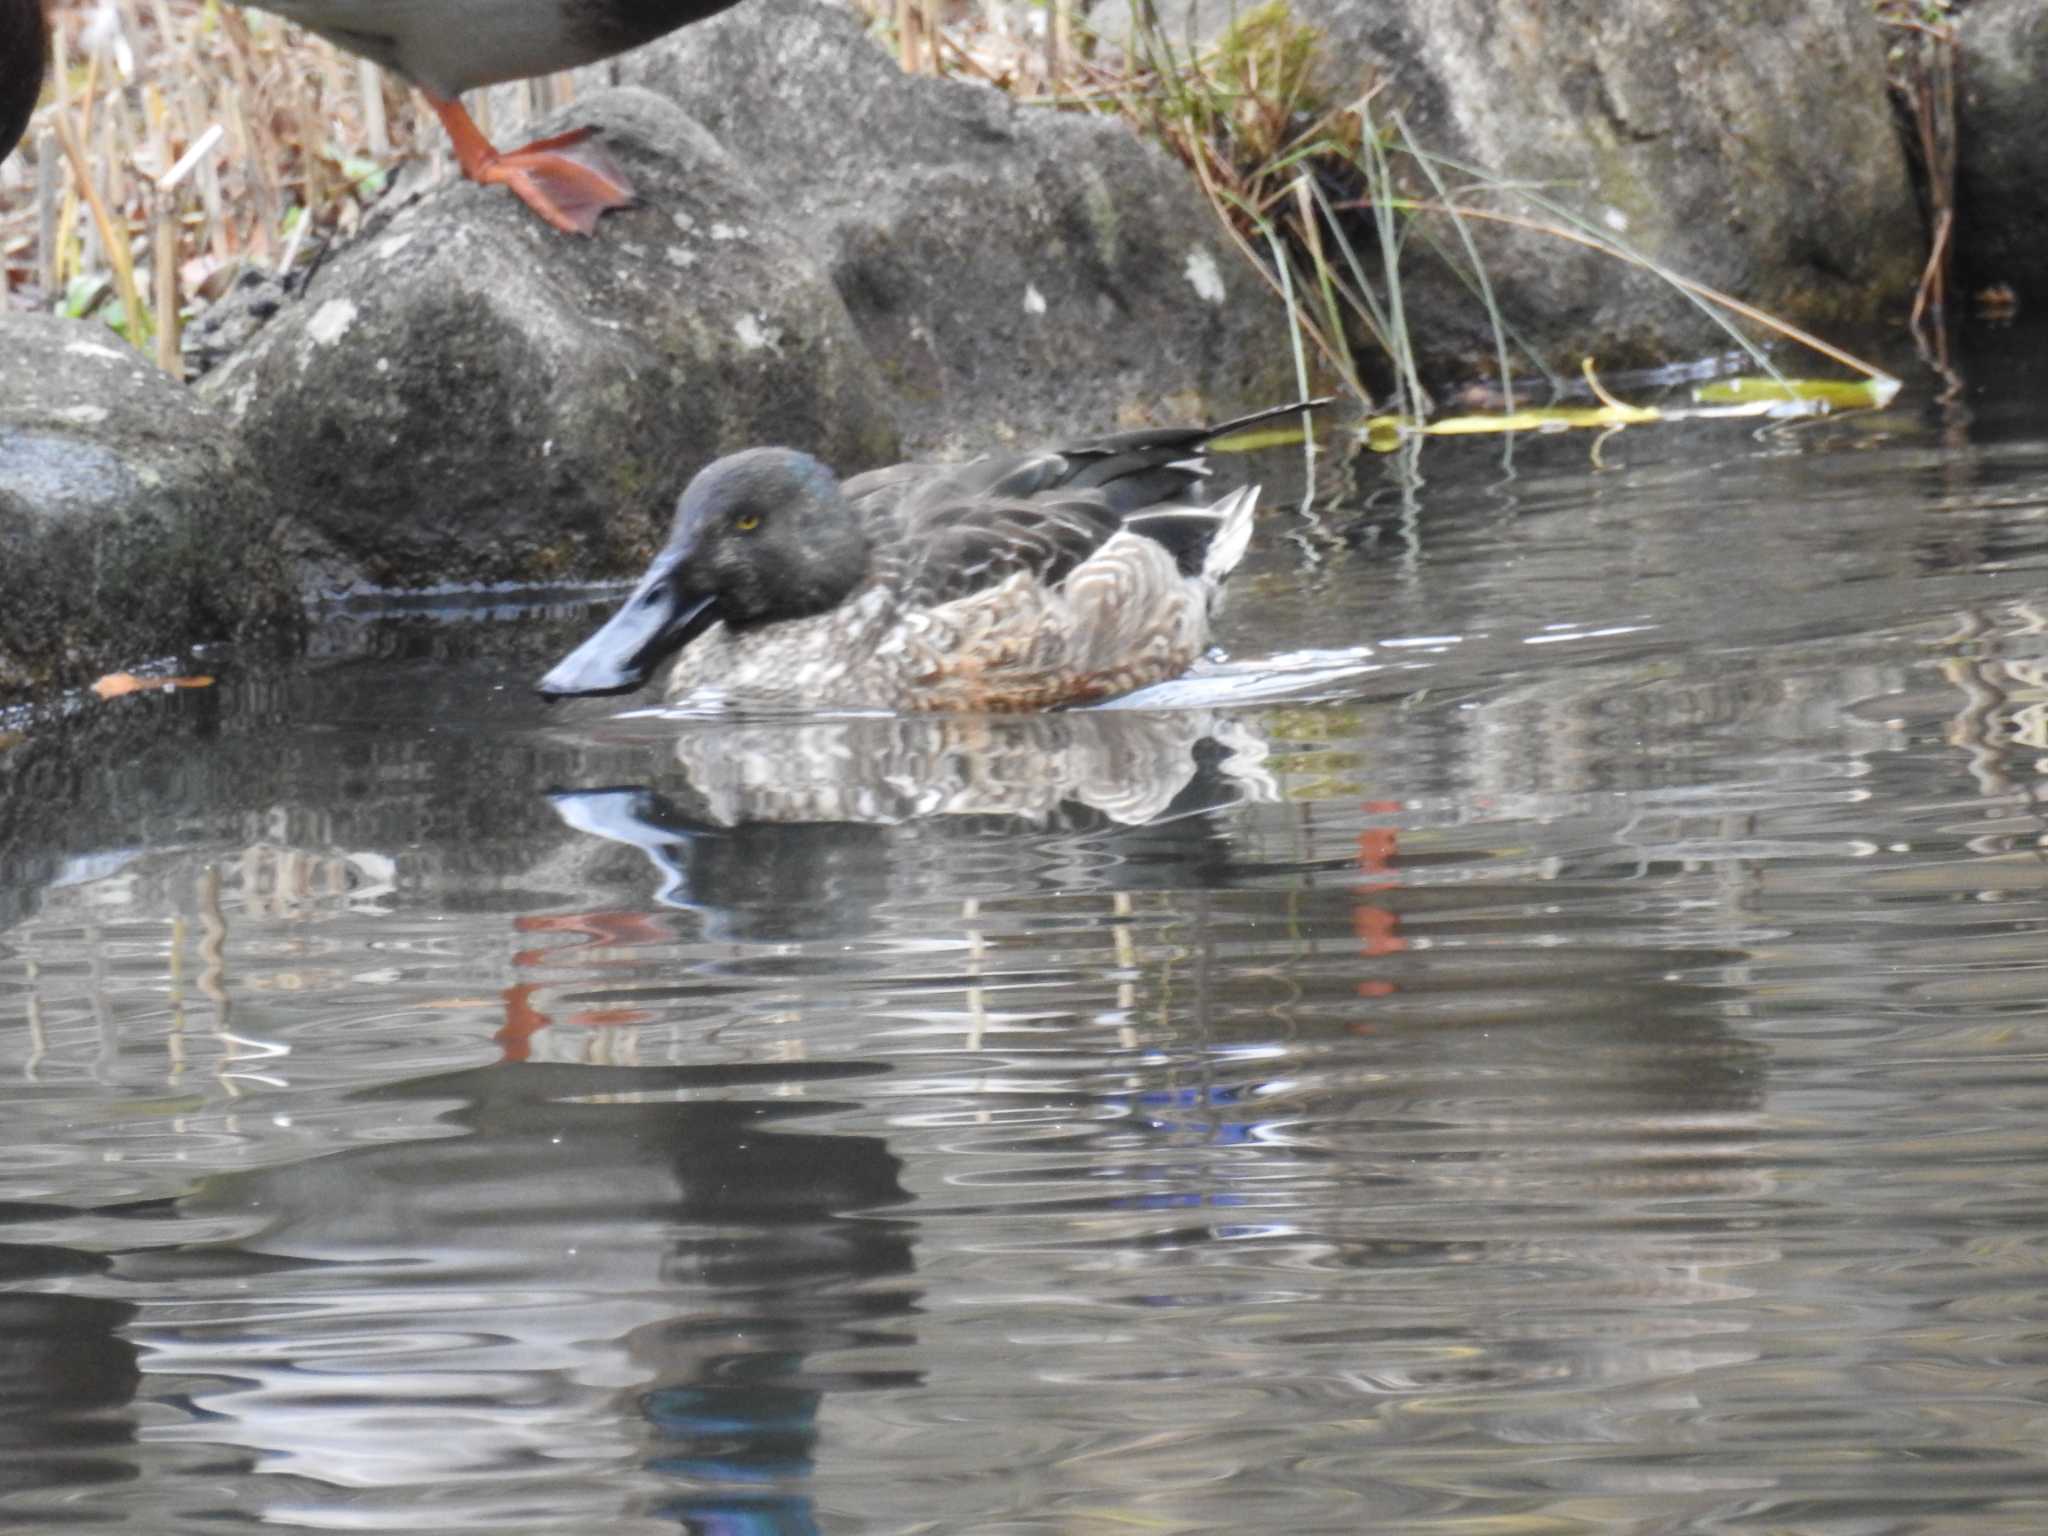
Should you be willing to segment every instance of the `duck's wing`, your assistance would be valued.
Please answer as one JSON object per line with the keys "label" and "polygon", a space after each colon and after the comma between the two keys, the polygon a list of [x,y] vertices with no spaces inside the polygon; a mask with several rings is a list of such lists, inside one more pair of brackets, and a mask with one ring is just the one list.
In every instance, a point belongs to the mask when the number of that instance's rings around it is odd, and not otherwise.
{"label": "duck's wing", "polygon": [[1236,567],[1248,546],[1260,487],[1250,484],[1208,504],[1164,504],[1128,514],[1122,519],[1125,530],[1143,535],[1166,547],[1182,576],[1220,580]]}
{"label": "duck's wing", "polygon": [[1120,512],[1100,490],[1062,491],[1025,500],[975,502],[927,511],[903,529],[891,553],[903,575],[899,587],[913,604],[941,604],[993,587],[1022,572],[1046,588],[1057,587],[1119,535],[1139,535],[1164,549],[1182,577],[1220,581],[1240,560],[1249,541],[1258,488],[1248,485],[1209,503],[1171,502]]}
{"label": "duck's wing", "polygon": [[841,491],[847,502],[864,515],[891,512],[917,489],[947,474],[951,466],[912,462],[893,465],[856,474],[842,482]]}
{"label": "duck's wing", "polygon": [[912,602],[941,603],[972,594],[1023,571],[1047,587],[1056,586],[1120,531],[1143,535],[1165,548],[1183,576],[1216,578],[1235,564],[1247,541],[1255,491],[1208,501],[1198,493],[1211,472],[1205,453],[1212,441],[1324,404],[1317,399],[1271,408],[1213,425],[1117,433],[1019,454],[989,455],[962,465],[903,464],[852,478],[842,489],[875,529],[904,574],[900,586]]}
{"label": "duck's wing", "polygon": [[894,484],[903,511],[913,517],[930,508],[977,498],[1025,500],[1060,491],[1097,492],[1111,509],[1126,513],[1187,498],[1211,472],[1205,455],[1211,443],[1262,424],[1325,405],[1321,398],[1266,409],[1217,424],[1115,433],[1016,454],[988,455],[959,466],[899,466],[897,470],[913,472]]}
{"label": "duck's wing", "polygon": [[924,507],[905,523],[897,554],[904,568],[903,590],[909,604],[935,606],[991,588],[1021,573],[1044,587],[1055,587],[1120,531],[1122,520],[1099,495],[1081,494],[1039,496],[1028,500],[977,498],[946,505]]}

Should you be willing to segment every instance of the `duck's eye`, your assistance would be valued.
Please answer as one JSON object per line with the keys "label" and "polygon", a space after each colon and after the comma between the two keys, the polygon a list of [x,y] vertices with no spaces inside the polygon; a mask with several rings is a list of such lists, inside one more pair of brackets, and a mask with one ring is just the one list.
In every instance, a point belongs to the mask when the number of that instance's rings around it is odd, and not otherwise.
{"label": "duck's eye", "polygon": [[738,513],[734,518],[733,525],[739,532],[750,532],[758,528],[761,522],[761,515],[757,512],[749,510]]}

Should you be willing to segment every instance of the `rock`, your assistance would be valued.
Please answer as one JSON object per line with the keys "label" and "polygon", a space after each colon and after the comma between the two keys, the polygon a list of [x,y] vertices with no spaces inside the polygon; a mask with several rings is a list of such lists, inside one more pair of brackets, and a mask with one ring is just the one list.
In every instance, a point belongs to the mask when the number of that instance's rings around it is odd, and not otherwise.
{"label": "rock", "polygon": [[1215,419],[1289,397],[1296,391],[1283,309],[1269,288],[1236,252],[1186,168],[1116,118],[1022,106],[989,85],[903,74],[849,11],[814,0],[755,0],[627,56],[621,73],[677,101],[762,181],[836,287],[888,384],[897,423],[913,447],[959,449],[1124,425]]}
{"label": "rock", "polygon": [[203,310],[180,337],[181,357],[187,381],[196,381],[248,345],[262,327],[286,306],[304,270],[295,271],[288,279],[265,267],[246,265],[237,272],[227,291]]}
{"label": "rock", "polygon": [[635,569],[659,542],[682,484],[710,457],[764,440],[792,443],[853,467],[884,460],[898,448],[876,372],[839,299],[760,193],[698,126],[646,91],[621,91],[579,101],[573,120],[595,124],[646,200],[640,208],[607,216],[592,240],[562,237],[501,190],[449,182],[326,260],[294,301],[199,386],[237,422],[247,454],[282,506],[316,532],[331,559],[330,580],[404,586],[539,580]]}
{"label": "rock", "polygon": [[[227,410],[279,506],[318,535],[327,583],[413,587],[632,572],[652,553],[687,477],[716,455],[765,441],[805,448],[848,473],[917,449],[960,448],[1127,423],[1214,418],[1294,391],[1280,307],[1235,255],[1184,171],[1117,121],[1023,109],[993,89],[901,75],[849,13],[807,0],[742,7],[743,26],[699,25],[635,57],[629,78],[655,86],[584,97],[569,118],[596,125],[643,195],[644,207],[606,216],[590,241],[559,236],[500,190],[447,182],[408,204],[321,265],[296,297],[198,387]],[[726,147],[659,93],[716,121]]]}
{"label": "rock", "polygon": [[2040,133],[2042,80],[2048,77],[2048,5],[2041,0],[1978,0],[1959,20],[1961,90],[1958,103],[1957,226],[1956,255],[1966,282],[1974,288],[2005,283],[2022,302],[2037,302],[2048,297],[2048,157],[2048,140]]}
{"label": "rock", "polygon": [[[1552,200],[1669,269],[1808,327],[1840,334],[1906,308],[1924,253],[1925,236],[1886,96],[1882,35],[1867,0],[1755,0],[1713,7],[1682,0],[1634,0],[1628,5],[1561,5],[1519,0],[1291,0],[1293,17],[1322,34],[1316,78],[1324,105],[1345,105],[1371,92],[1372,123],[1388,130],[1397,111],[1416,146]],[[1666,282],[1557,236],[1470,219],[1499,305],[1518,338],[1553,370],[1572,373],[1587,354],[1606,367],[1668,362],[1724,349],[1727,337]],[[1403,297],[1418,349],[1437,375],[1497,374],[1490,326],[1472,291],[1428,247],[1460,252],[1459,234],[1442,215],[1411,221]],[[1186,37],[1216,38],[1243,4],[1161,0],[1159,23],[1180,50]],[[1514,193],[1470,190],[1464,205],[1562,223]],[[1400,193],[1433,203],[1441,198],[1410,156],[1393,157]],[[1451,188],[1471,187],[1475,178],[1446,165],[1441,174]]]}
{"label": "rock", "polygon": [[293,621],[299,609],[277,523],[251,483],[222,420],[96,323],[0,312],[0,530],[0,693],[71,684],[190,645]]}

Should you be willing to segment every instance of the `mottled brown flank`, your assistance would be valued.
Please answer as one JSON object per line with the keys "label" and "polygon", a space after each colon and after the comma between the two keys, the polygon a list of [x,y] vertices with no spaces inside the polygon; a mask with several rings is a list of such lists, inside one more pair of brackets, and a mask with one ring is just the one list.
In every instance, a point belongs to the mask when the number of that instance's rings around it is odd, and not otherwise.
{"label": "mottled brown flank", "polygon": [[730,8],[738,0],[565,0],[564,9],[568,33],[592,58],[605,57],[631,49],[667,33]]}
{"label": "mottled brown flank", "polygon": [[1190,653],[1160,667],[1124,668],[1105,673],[1038,678],[1031,686],[978,684],[961,669],[953,677],[937,679],[931,691],[909,695],[900,706],[909,712],[1025,713],[1101,702],[1181,675],[1197,658]]}
{"label": "mottled brown flank", "polygon": [[1176,676],[1197,659],[1206,634],[1210,593],[1181,579],[1165,552],[1149,542],[1126,539],[1104,546],[1065,589],[1042,589],[1027,580],[1014,580],[989,593],[932,611],[905,647],[916,660],[896,690],[895,706],[909,711],[1030,711],[1095,702]]}
{"label": "mottled brown flank", "polygon": [[47,25],[40,0],[0,0],[0,160],[10,153],[23,134],[39,96],[49,49]]}
{"label": "mottled brown flank", "polygon": [[1095,702],[1140,684],[1118,686],[1079,676],[1041,677],[1026,685],[993,683],[978,656],[958,657],[953,665],[923,679],[925,686],[906,696],[902,707],[912,712],[1024,713]]}
{"label": "mottled brown flank", "polygon": [[994,587],[937,606],[907,605],[893,580],[877,580],[832,612],[739,635],[719,625],[682,653],[668,682],[668,698],[677,702],[707,689],[774,707],[825,705],[915,712],[1017,713],[1095,702],[1176,676],[1193,663],[1205,644],[1215,583],[1181,576],[1170,553],[1150,539],[1124,534],[1112,539],[1057,587],[1044,587],[1031,572],[1018,572]]}

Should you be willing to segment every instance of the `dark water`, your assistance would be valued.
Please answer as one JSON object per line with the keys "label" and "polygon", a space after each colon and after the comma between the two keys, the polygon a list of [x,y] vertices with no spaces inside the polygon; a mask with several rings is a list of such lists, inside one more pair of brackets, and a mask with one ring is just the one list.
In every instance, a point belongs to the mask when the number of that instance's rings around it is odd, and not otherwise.
{"label": "dark water", "polygon": [[1848,419],[1564,439],[1432,447],[1418,490],[1326,455],[1316,517],[1277,494],[1224,636],[1231,664],[1142,708],[1021,721],[696,724],[544,711],[524,684],[580,619],[381,627],[378,652],[267,676],[224,660],[220,687],[96,707],[7,748],[0,856],[0,1526],[517,1532],[814,1531],[2033,1532],[2048,1526],[2048,413],[2026,340],[1975,362],[1970,396]]}

